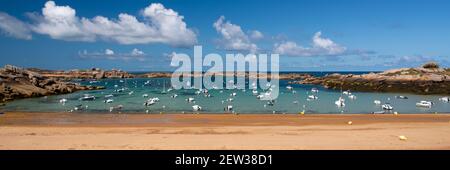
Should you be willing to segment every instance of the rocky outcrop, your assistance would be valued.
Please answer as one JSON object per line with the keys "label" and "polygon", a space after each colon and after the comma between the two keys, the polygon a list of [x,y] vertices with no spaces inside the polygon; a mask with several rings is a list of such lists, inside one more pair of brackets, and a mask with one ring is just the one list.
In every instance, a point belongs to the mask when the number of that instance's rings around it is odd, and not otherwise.
{"label": "rocky outcrop", "polygon": [[3,102],[15,99],[22,98],[36,97],[49,95],[70,93],[81,90],[88,90],[101,89],[104,87],[88,86],[83,86],[76,83],[66,82],[60,81],[53,78],[47,77],[33,71],[9,65],[6,65],[4,68],[0,69],[0,103]]}
{"label": "rocky outcrop", "polygon": [[360,75],[356,75],[348,74],[344,75],[338,74],[333,74],[322,77],[312,77],[297,81],[291,83],[306,84],[315,84],[322,85],[326,88],[341,90],[364,91],[389,92],[403,92],[421,94],[450,94],[450,71],[448,70],[437,68],[425,68],[406,68],[390,70],[380,73],[372,73]]}
{"label": "rocky outcrop", "polygon": [[135,77],[135,76],[127,72],[120,70],[112,69],[114,70],[102,70],[98,68],[94,68],[87,70],[78,70],[78,69],[67,71],[51,70],[47,70],[35,69],[34,67],[33,71],[38,73],[46,77],[48,77],[67,80],[74,79],[94,79],[115,78],[131,78]]}
{"label": "rocky outcrop", "polygon": [[[198,77],[207,75],[224,76],[238,76],[236,77],[245,76],[251,78],[258,78],[256,77],[263,78],[270,78],[271,75],[266,73],[260,73],[256,75],[251,75],[247,72],[240,72],[234,73],[230,72],[226,73],[220,72],[212,73],[208,72],[202,74],[198,73],[190,74],[185,74],[185,76],[189,76]],[[296,80],[308,78],[312,77],[311,75],[304,73],[279,73],[278,79],[283,80]],[[137,77],[148,78],[171,78],[173,74],[179,74],[181,73],[161,72],[153,72],[151,73],[147,73],[139,75],[137,75]]]}

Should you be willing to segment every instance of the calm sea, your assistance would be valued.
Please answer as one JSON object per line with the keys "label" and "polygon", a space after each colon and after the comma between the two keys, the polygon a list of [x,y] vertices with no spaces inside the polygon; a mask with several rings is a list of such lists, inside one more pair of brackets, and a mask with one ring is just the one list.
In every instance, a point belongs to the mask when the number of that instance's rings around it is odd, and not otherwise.
{"label": "calm sea", "polygon": [[[192,106],[197,105],[202,107],[201,113],[230,113],[223,109],[231,104],[235,113],[269,113],[267,114],[298,113],[305,110],[305,114],[324,113],[369,113],[382,111],[381,106],[374,104],[374,100],[380,100],[382,104],[388,103],[395,109],[391,112],[406,113],[450,113],[450,103],[446,103],[438,100],[444,95],[420,95],[400,93],[352,92],[351,93],[357,97],[351,100],[348,95],[344,95],[339,91],[326,89],[320,86],[312,85],[292,85],[293,91],[286,88],[289,85],[287,80],[280,80],[280,95],[271,106],[265,101],[257,99],[252,93],[252,89],[240,90],[209,90],[210,97],[206,97],[202,94],[196,94],[196,90],[192,89],[188,90],[174,90],[168,91],[170,87],[170,78],[136,78],[134,79],[107,79],[96,82],[82,81],[81,84],[97,85],[107,87],[103,90],[87,91],[82,91],[70,94],[17,100],[8,103],[4,106],[0,107],[0,110],[9,111],[49,112],[100,113],[109,113],[111,107],[123,106],[121,110],[116,109],[111,112],[115,113],[119,112],[126,113],[141,113],[158,114],[162,112],[167,113],[194,113]],[[435,104],[430,108],[417,107],[416,103],[422,100],[430,101]],[[341,95],[345,100],[345,107],[336,107],[335,102]],[[150,106],[144,106],[144,102],[150,98],[159,98],[159,101]],[[315,100],[307,100],[308,96],[313,94],[311,88],[316,88],[320,91],[314,94],[319,98]],[[84,101],[78,100],[86,94],[95,96],[95,100],[89,101]],[[302,72],[317,76],[321,76],[335,72]],[[105,95],[113,95],[111,103],[105,103]],[[368,72],[340,72],[346,74],[362,74]],[[408,99],[398,99],[395,97],[400,95],[408,97]],[[188,98],[194,98],[195,102],[190,103],[185,100]],[[68,99],[64,104],[60,103],[60,99]],[[121,92],[117,92],[117,89],[126,88]],[[264,92],[260,89],[257,89],[259,93]],[[236,92],[236,96],[229,95]],[[142,97],[145,93],[149,97]],[[171,97],[176,94],[176,98]],[[234,101],[229,101],[231,97]],[[79,110],[74,110],[76,106]],[[163,93],[164,89],[167,93]]]}

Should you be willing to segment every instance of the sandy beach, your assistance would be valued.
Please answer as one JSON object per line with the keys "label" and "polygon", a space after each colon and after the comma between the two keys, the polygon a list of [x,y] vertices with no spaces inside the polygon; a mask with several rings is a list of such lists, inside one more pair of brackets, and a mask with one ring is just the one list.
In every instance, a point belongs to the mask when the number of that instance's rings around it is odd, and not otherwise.
{"label": "sandy beach", "polygon": [[[62,113],[30,113],[8,112],[0,116],[0,149],[4,150],[13,149],[53,149],[62,150],[85,149],[150,149],[154,150],[169,149],[264,149],[372,149],[450,149],[450,114],[404,114],[400,115],[342,114],[287,115],[259,114],[233,115],[229,114],[136,114],[84,114]],[[405,136],[407,140],[401,140],[398,136]]]}

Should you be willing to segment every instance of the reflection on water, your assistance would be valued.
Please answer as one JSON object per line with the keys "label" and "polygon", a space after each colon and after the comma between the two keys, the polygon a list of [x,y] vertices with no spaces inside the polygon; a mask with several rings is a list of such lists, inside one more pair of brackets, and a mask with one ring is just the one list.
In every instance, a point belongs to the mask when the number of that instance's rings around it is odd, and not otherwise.
{"label": "reflection on water", "polygon": [[[5,106],[1,107],[2,110],[13,111],[46,112],[107,113],[112,109],[112,112],[145,113],[190,113],[194,112],[192,106],[197,105],[201,106],[201,113],[228,113],[232,111],[224,111],[228,105],[232,105],[232,110],[237,113],[298,113],[304,111],[307,113],[369,113],[382,111],[381,104],[388,103],[395,109],[391,112],[408,113],[429,113],[440,112],[438,113],[450,112],[450,103],[439,101],[440,95],[422,95],[389,93],[350,92],[356,99],[351,99],[350,95],[343,94],[339,91],[325,89],[319,86],[309,85],[292,85],[292,91],[285,87],[289,85],[287,80],[280,80],[280,95],[272,104],[258,99],[253,93],[251,89],[241,90],[209,90],[210,97],[206,97],[203,93],[197,94],[195,90],[170,90],[170,79],[166,78],[161,78],[145,79],[137,78],[135,79],[112,79],[93,82],[92,85],[98,85],[107,87],[104,90],[84,91],[63,95],[59,95],[37,98],[23,99],[10,102]],[[430,101],[434,103],[431,108],[423,107],[417,107],[416,103],[423,100]],[[335,101],[342,96],[345,100],[345,107],[337,107]],[[88,100],[84,101],[78,100],[86,94],[95,96],[95,100]],[[158,98],[159,100],[147,106],[143,103],[152,98]],[[110,103],[105,103],[105,95],[112,95]],[[400,95],[407,96],[408,99],[399,99],[395,97]],[[316,93],[311,92],[311,88],[316,88],[320,91]],[[373,100],[380,100],[381,105],[375,105]],[[186,102],[187,98],[194,98],[195,102]],[[307,99],[311,95],[315,95],[317,99]],[[67,99],[66,103],[61,103],[60,99]],[[80,83],[85,84],[90,84],[88,81]],[[229,95],[236,92],[236,96]],[[258,93],[263,92],[258,88]],[[145,93],[149,97],[143,97]],[[173,98],[175,93],[177,96]]]}

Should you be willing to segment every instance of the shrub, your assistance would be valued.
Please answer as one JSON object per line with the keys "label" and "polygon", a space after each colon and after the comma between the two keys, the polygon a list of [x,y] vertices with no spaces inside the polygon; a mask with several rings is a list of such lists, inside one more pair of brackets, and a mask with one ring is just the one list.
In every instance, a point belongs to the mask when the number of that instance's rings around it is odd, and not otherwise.
{"label": "shrub", "polygon": [[439,65],[435,62],[427,62],[429,63],[425,63],[422,67],[428,69],[435,69],[439,68]]}

